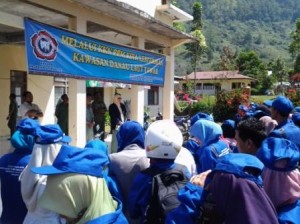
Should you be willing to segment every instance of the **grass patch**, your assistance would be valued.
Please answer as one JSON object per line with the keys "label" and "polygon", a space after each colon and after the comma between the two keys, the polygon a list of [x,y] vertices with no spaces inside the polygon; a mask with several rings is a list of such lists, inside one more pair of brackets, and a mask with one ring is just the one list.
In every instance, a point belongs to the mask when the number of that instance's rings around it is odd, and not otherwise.
{"label": "grass patch", "polygon": [[259,95],[253,95],[255,96],[250,96],[250,101],[253,102],[259,103],[261,104],[266,100],[268,100],[276,98],[276,96]]}

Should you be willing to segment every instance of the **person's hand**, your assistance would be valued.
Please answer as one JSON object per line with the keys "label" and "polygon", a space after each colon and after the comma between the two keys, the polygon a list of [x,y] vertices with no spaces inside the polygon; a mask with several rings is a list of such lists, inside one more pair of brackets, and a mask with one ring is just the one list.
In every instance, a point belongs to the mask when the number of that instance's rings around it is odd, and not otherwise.
{"label": "person's hand", "polygon": [[192,183],[201,187],[204,187],[205,181],[208,174],[211,173],[212,170],[208,170],[192,177],[190,181]]}

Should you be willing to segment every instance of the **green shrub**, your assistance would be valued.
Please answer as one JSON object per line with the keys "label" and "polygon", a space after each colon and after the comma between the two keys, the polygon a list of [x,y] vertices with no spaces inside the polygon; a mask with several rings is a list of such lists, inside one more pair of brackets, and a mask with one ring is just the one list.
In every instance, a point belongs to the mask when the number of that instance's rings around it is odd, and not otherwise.
{"label": "green shrub", "polygon": [[199,112],[203,112],[209,114],[210,114],[214,111],[213,110],[214,103],[210,101],[206,101],[201,99],[197,102],[192,104],[191,109],[190,107],[189,115],[192,116]]}
{"label": "green shrub", "polygon": [[240,90],[226,91],[221,91],[217,94],[216,98],[216,102],[213,108],[213,116],[215,121],[218,122],[222,122],[227,119],[231,119],[234,118],[235,114],[237,113],[238,107],[241,104],[249,105],[249,97],[243,90],[239,89]]}
{"label": "green shrub", "polygon": [[292,101],[294,106],[297,107],[295,106],[300,106],[300,90],[298,89],[290,89],[285,93],[286,97],[287,97]]}
{"label": "green shrub", "polygon": [[251,90],[251,94],[254,95],[260,95],[260,90],[256,88],[252,88]]}

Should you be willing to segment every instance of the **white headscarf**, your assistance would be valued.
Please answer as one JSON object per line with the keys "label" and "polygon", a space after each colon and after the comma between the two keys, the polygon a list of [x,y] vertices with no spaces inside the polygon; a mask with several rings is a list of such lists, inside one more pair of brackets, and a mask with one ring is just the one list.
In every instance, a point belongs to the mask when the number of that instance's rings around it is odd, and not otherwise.
{"label": "white headscarf", "polygon": [[42,166],[51,165],[59,152],[62,145],[58,143],[56,144],[43,145],[37,144],[34,145],[31,158],[26,168],[24,169],[19,178],[21,182],[21,191],[24,202],[28,210],[28,212],[23,223],[24,224],[33,224],[44,223],[53,224],[60,223],[58,214],[53,213],[38,206],[38,200],[41,195],[44,191],[47,180],[47,176],[36,174],[29,170],[33,167],[37,167]]}

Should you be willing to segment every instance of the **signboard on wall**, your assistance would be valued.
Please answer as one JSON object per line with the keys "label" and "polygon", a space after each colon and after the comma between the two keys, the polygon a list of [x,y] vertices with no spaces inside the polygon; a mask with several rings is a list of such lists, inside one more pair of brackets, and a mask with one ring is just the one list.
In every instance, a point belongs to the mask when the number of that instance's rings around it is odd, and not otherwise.
{"label": "signboard on wall", "polygon": [[87,80],[86,83],[86,87],[105,87],[122,88],[131,88],[131,84],[125,83],[108,82],[104,81],[91,80]]}
{"label": "signboard on wall", "polygon": [[164,82],[166,58],[162,55],[102,41],[52,26],[40,23],[30,19],[24,18],[25,32],[25,38],[28,72],[34,74],[58,76],[82,79],[88,79],[144,85],[150,85],[163,86]]}

